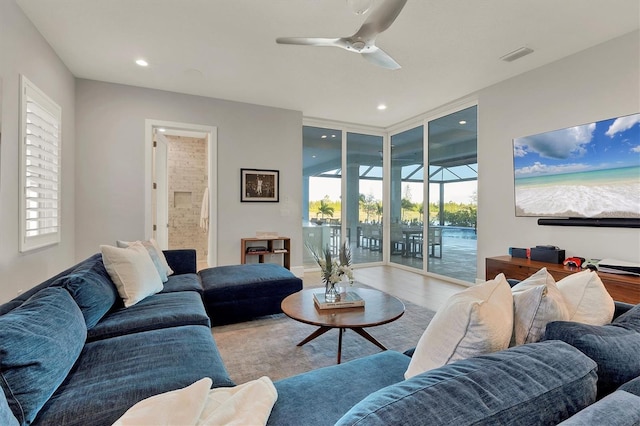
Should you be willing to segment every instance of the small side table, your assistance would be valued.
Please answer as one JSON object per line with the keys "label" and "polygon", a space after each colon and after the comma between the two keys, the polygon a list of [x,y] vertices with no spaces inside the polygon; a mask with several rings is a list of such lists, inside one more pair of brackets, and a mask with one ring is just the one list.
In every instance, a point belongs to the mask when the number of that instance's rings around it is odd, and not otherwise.
{"label": "small side table", "polygon": [[[287,237],[262,238],[253,237],[249,238],[241,238],[241,264],[246,264],[247,256],[258,256],[258,263],[264,263],[264,255],[282,254],[282,264],[286,269],[290,269],[291,238]],[[266,250],[250,252],[246,250],[252,246],[260,245],[265,246]],[[274,244],[274,242],[282,242],[278,243]]]}

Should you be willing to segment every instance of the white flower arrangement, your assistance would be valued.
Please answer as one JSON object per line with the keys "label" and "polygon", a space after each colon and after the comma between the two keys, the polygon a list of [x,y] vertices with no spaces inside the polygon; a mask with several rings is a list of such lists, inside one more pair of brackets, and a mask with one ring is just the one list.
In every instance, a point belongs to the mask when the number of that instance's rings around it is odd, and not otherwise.
{"label": "white flower arrangement", "polygon": [[351,264],[351,253],[348,245],[346,241],[344,241],[340,249],[338,258],[332,258],[332,254],[330,249],[328,246],[319,253],[313,248],[307,245],[308,250],[309,250],[320,268],[325,283],[335,284],[341,281],[345,275],[348,279],[350,284],[353,284],[354,279],[353,274],[353,270]]}

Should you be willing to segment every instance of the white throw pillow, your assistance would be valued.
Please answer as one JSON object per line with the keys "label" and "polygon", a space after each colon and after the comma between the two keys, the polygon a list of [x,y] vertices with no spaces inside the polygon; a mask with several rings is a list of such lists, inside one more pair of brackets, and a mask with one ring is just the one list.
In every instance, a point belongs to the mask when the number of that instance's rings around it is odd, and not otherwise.
{"label": "white throw pillow", "polygon": [[146,248],[139,241],[131,244],[128,248],[119,248],[106,245],[100,246],[104,265],[109,275],[116,286],[119,294],[124,303],[125,307],[129,307],[137,303],[145,298],[162,290],[163,286],[161,279]]}
{"label": "white throw pillow", "polygon": [[570,317],[564,299],[553,278],[545,267],[538,271],[512,288],[514,303],[514,330],[510,346],[536,342],[540,340],[544,334],[548,322],[555,321],[567,321]]}
{"label": "white throw pillow", "polygon": [[196,425],[204,407],[212,382],[211,378],[204,378],[186,387],[152,396],[140,401],[127,410],[112,426],[131,426],[180,425]]}
{"label": "white throw pillow", "polygon": [[153,246],[158,254],[160,261],[165,269],[166,273],[167,276],[171,276],[174,272],[169,265],[164,254],[162,250],[155,239],[151,238],[149,241]]}
{"label": "white throw pillow", "polygon": [[406,379],[421,373],[458,360],[506,349],[509,345],[513,328],[513,301],[511,289],[502,273],[494,279],[467,289],[450,297],[442,308],[438,310],[420,339],[405,375]]}
{"label": "white throw pillow", "polygon": [[140,401],[128,410],[113,426],[138,426],[175,425],[186,426],[190,425],[207,426],[225,425],[230,426],[265,425],[270,415],[273,406],[277,399],[277,391],[271,380],[264,376],[258,379],[233,387],[221,387],[213,389],[209,389],[212,383],[211,379],[207,378],[202,379],[184,388],[156,395]]}
{"label": "white throw pillow", "polygon": [[562,294],[569,312],[569,321],[579,322],[587,324],[601,326],[611,322],[615,309],[615,304],[612,297],[609,294],[597,273],[589,270],[585,270],[568,276],[557,282],[557,286]]}
{"label": "white throw pillow", "polygon": [[[168,272],[171,271],[171,275],[173,272],[170,267],[168,270],[168,265],[164,256],[164,255],[160,249],[159,253],[156,248],[157,242],[155,245],[150,241],[134,241],[140,243],[146,248],[158,272],[163,283],[168,282]],[[115,242],[118,248],[126,248],[130,246],[133,242],[119,240]]]}

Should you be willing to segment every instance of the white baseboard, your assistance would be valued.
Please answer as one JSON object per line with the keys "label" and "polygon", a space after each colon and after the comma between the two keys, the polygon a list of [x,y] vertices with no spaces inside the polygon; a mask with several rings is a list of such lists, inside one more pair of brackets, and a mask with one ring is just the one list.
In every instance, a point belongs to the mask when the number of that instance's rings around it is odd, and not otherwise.
{"label": "white baseboard", "polygon": [[299,278],[303,278],[304,276],[304,268],[305,267],[301,266],[290,267],[291,272],[297,277]]}

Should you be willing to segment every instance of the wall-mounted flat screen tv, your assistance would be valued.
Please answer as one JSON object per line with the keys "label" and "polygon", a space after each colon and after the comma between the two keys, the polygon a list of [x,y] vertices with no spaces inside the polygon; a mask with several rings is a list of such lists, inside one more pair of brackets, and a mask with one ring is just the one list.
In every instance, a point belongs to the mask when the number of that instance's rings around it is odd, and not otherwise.
{"label": "wall-mounted flat screen tv", "polygon": [[513,139],[516,216],[552,218],[595,218],[640,219],[640,113]]}

